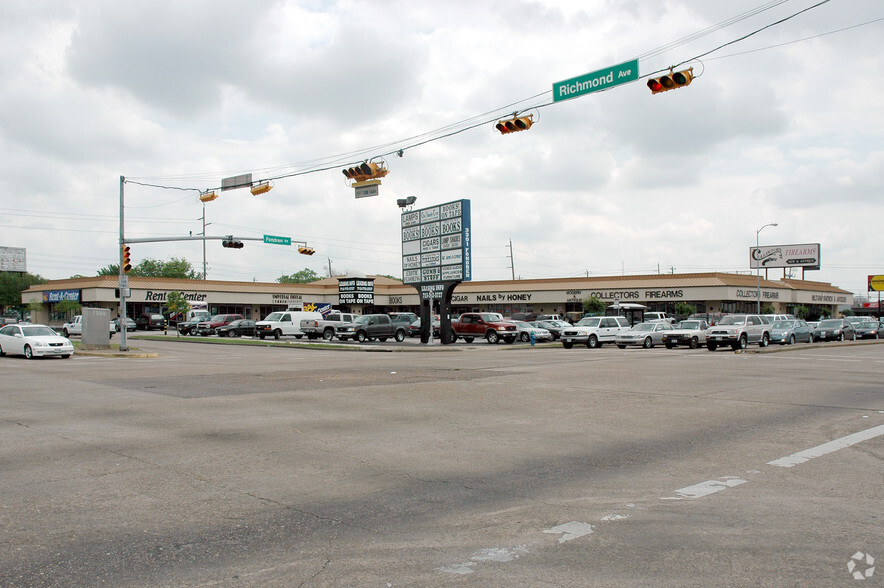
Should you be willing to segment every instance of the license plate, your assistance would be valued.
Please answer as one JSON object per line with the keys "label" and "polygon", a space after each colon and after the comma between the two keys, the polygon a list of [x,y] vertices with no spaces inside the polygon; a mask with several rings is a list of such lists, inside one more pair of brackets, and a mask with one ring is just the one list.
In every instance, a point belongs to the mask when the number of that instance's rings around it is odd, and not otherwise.
{"label": "license plate", "polygon": [[826,331],[821,331],[821,336],[825,337],[826,335]]}
{"label": "license plate", "polygon": [[569,338],[564,338],[563,341],[569,343],[571,342],[571,339]]}

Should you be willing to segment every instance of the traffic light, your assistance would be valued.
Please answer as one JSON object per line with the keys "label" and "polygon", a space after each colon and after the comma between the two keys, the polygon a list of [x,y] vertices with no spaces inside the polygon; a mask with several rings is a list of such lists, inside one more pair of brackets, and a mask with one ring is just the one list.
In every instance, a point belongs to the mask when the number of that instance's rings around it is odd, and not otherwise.
{"label": "traffic light", "polygon": [[121,257],[121,269],[123,274],[128,274],[132,269],[130,251],[130,246],[123,244],[121,247],[122,256]]}
{"label": "traffic light", "polygon": [[653,94],[683,87],[688,85],[692,82],[693,78],[692,72],[694,68],[687,68],[689,69],[673,73],[672,71],[668,74],[655,78],[648,79],[647,85]]}
{"label": "traffic light", "polygon": [[271,190],[272,186],[269,181],[267,181],[252,186],[250,190],[253,195],[257,195],[265,193]]}
{"label": "traffic light", "polygon": [[495,127],[501,134],[506,134],[529,129],[533,124],[533,114],[531,115],[523,116],[519,117],[515,116],[511,119],[498,121]]}
{"label": "traffic light", "polygon": [[375,163],[363,162],[363,163],[353,167],[341,170],[347,179],[357,182],[362,182],[368,180],[381,178],[387,175],[390,171],[381,163]]}
{"label": "traffic light", "polygon": [[316,252],[315,251],[314,249],[306,246],[301,246],[297,249],[299,253],[305,255],[312,255]]}
{"label": "traffic light", "polygon": [[242,241],[236,240],[233,239],[232,235],[222,240],[222,247],[229,248],[234,248],[239,249],[244,247]]}
{"label": "traffic light", "polygon": [[214,191],[209,192],[204,192],[200,194],[199,198],[201,202],[207,202],[212,201],[218,198],[218,194]]}

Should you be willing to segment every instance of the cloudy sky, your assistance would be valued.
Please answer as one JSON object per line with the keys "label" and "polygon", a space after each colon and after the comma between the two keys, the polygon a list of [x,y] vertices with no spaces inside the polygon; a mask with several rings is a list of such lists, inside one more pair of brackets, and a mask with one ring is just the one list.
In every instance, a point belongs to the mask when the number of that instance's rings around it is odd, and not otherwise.
{"label": "cloudy sky", "polygon": [[[532,278],[749,270],[749,251],[761,226],[761,244],[821,243],[823,269],[805,275],[864,295],[867,274],[884,273],[884,61],[881,57],[884,7],[880,0],[833,0],[689,63],[697,77],[689,87],[651,96],[645,79],[552,105],[552,83],[637,58],[642,76],[692,59],[816,4],[819,0],[674,0],[402,1],[136,0],[11,0],[0,3],[0,246],[27,248],[28,271],[52,279],[91,274],[118,260],[120,176],[125,176],[125,232],[130,239],[201,234],[203,210],[197,191],[220,186],[221,178],[251,172],[256,180],[274,178],[271,192],[255,197],[246,190],[227,191],[205,206],[207,235],[280,236],[305,241],[317,251],[313,257],[298,255],[296,248],[246,241],[244,249],[223,249],[218,240],[206,243],[209,279],[269,281],[302,270],[401,275],[398,198],[415,194],[418,208],[462,198],[472,200],[475,280],[503,279]],[[356,199],[340,170],[346,165],[380,156],[390,169],[377,197]],[[133,261],[183,257],[202,270],[201,241],[133,244]],[[493,121],[515,111],[534,114],[534,127],[504,136],[493,130]]]}

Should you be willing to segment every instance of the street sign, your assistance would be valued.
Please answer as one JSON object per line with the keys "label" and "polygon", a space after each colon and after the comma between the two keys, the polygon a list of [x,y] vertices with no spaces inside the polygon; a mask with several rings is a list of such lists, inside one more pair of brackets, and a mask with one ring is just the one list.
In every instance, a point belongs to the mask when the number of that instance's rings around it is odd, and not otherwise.
{"label": "street sign", "polygon": [[263,238],[264,243],[282,245],[291,246],[291,238],[289,237],[278,236],[268,235],[264,235]]}
{"label": "street sign", "polygon": [[235,176],[222,179],[222,183],[221,190],[223,191],[252,186],[252,173]]}
{"label": "street sign", "polygon": [[618,65],[599,70],[553,84],[553,98],[554,102],[575,98],[586,94],[604,90],[625,83],[637,80],[639,76],[638,60],[633,60]]}

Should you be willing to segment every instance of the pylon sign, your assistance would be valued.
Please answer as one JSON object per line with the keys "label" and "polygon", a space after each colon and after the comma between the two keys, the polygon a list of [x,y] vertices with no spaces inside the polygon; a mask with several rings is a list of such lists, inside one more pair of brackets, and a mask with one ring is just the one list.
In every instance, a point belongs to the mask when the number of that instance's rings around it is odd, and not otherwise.
{"label": "pylon sign", "polygon": [[471,233],[470,200],[464,199],[422,209],[402,213],[401,222],[403,283],[412,285],[471,280]]}

